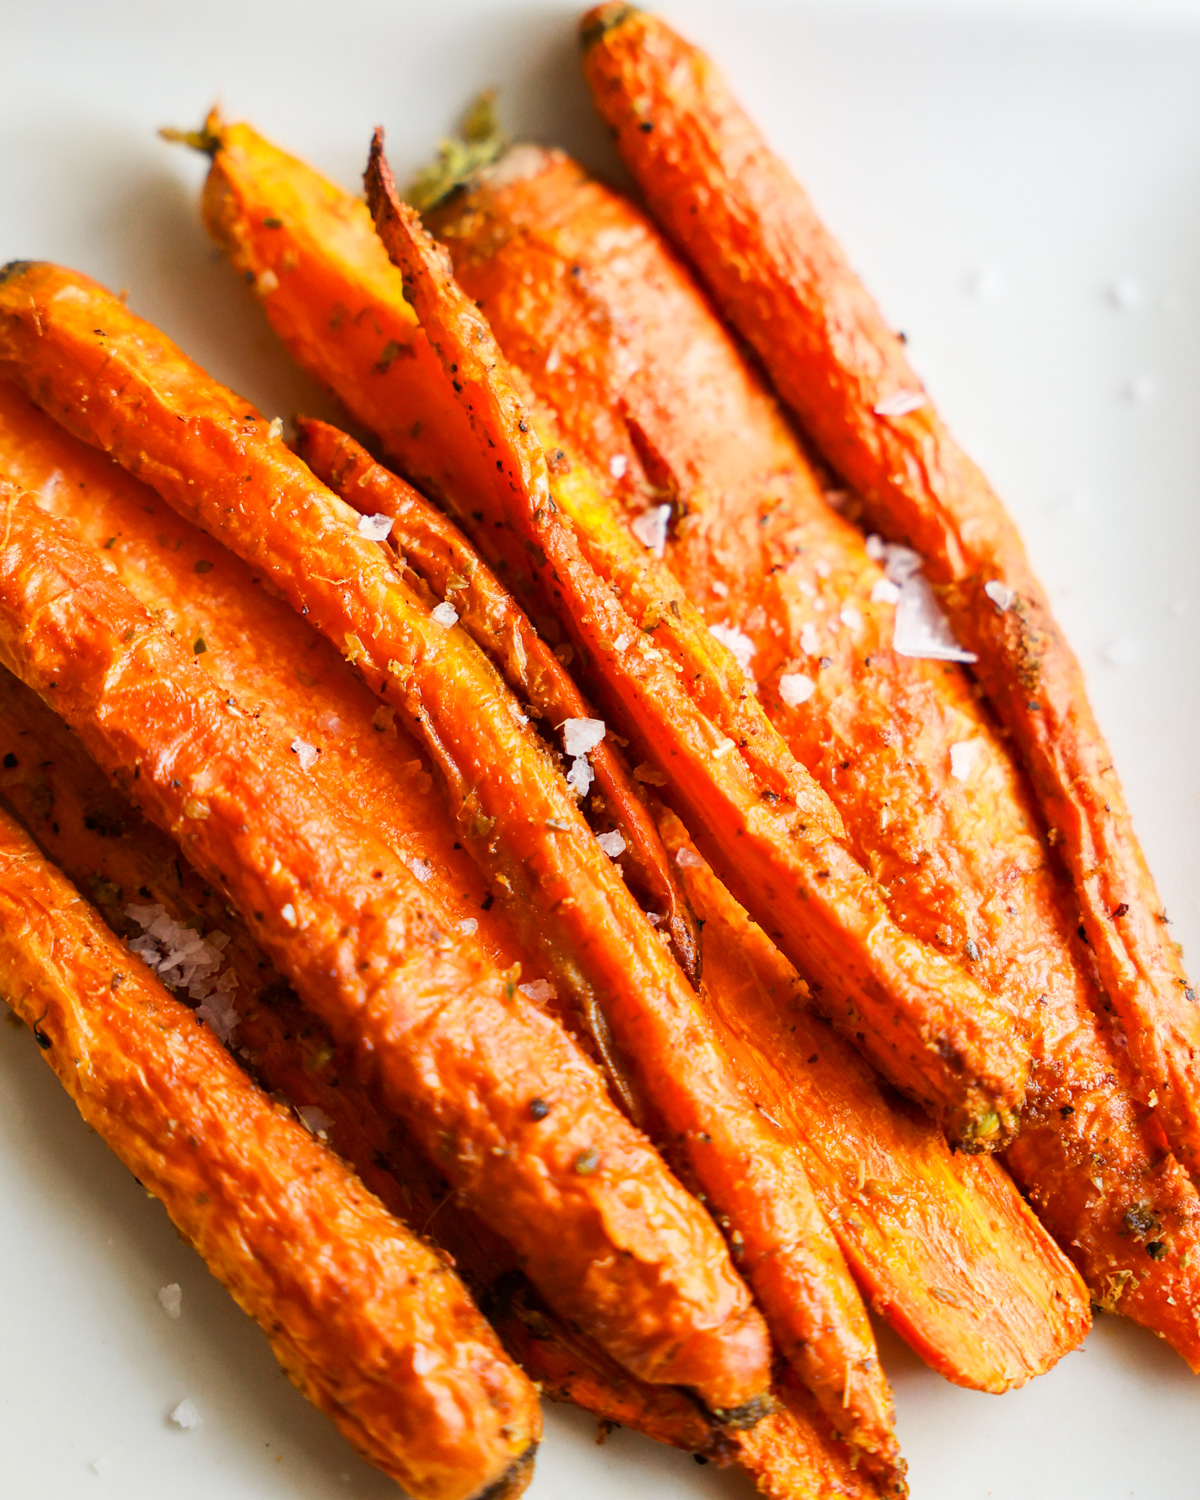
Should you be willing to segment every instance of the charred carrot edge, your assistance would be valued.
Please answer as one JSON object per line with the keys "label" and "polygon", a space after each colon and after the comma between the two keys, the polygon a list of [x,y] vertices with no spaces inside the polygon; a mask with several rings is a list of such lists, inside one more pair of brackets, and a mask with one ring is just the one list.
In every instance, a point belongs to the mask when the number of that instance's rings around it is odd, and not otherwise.
{"label": "charred carrot edge", "polygon": [[[398,679],[418,706],[408,711],[474,823],[463,835],[509,857],[500,872],[514,883],[530,870],[528,924],[562,930],[572,965],[582,972],[656,1126],[729,1227],[731,1242],[786,1356],[792,1358],[850,1440],[890,1473],[897,1463],[888,1395],[865,1311],[799,1163],[775,1128],[755,1111],[711,1038],[703,1010],[587,827],[559,773],[467,637],[408,602],[387,553],[344,521],[337,500],[234,399],[95,284],[43,267],[22,279],[41,278],[35,342],[21,345],[22,375],[54,413],[63,412],[128,466],[145,465],[166,500],[190,511],[196,496],[200,521],[266,570],[274,583],[326,633],[353,643],[357,665],[391,697],[390,679]],[[98,347],[110,376],[120,367],[125,396],[115,404],[92,384],[85,423],[68,391],[85,373]],[[47,292],[65,282],[82,295],[83,324],[58,316],[66,301]],[[167,367],[186,371],[192,398],[161,380]],[[141,401],[132,427],[123,418],[135,388]],[[191,413],[186,425],[173,421],[183,402]],[[237,443],[236,464],[216,457]],[[60,371],[54,395],[50,364]]]}
{"label": "charred carrot edge", "polygon": [[9,817],[0,816],[0,983],[86,1120],[165,1207],[179,1230],[267,1335],[289,1379],[331,1418],[367,1460],[425,1500],[461,1500],[486,1493],[518,1495],[527,1483],[540,1428],[536,1393],[506,1357],[457,1278],[295,1122],[282,1118],[187,1008],[172,999],[139,960],[135,960]]}
{"label": "charred carrot edge", "polygon": [[[1071,873],[1097,969],[1126,1029],[1131,1054],[1173,1149],[1200,1181],[1200,1014],[1136,836],[1111,757],[1089,704],[1079,664],[1064,639],[1002,503],[938,418],[902,348],[783,162],[774,156],[707,59],[657,19],[626,5],[606,5],[584,17],[585,70],[601,115],[614,130],[619,151],[656,215],[695,265],[725,314],[761,357],[777,387],[836,470],[858,490],[878,527],[917,548],[961,641],[978,655],[977,675],[1024,758],[1042,809]],[[887,410],[900,397],[903,412]]]}
{"label": "charred carrot edge", "polygon": [[[453,605],[464,628],[501,671],[511,690],[553,731],[567,719],[593,717],[592,711],[560,662],[461,532],[417,490],[379,464],[353,439],[327,423],[301,417],[297,422],[297,451],[321,481],[362,514],[385,514],[395,523],[389,539],[440,599]],[[607,736],[589,754],[596,785],[606,803],[607,823],[624,837],[628,863],[623,867],[627,882],[670,935],[677,960],[693,983],[699,978],[700,939],[681,884],[670,865],[657,830],[634,787],[623,760]]]}
{"label": "charred carrot edge", "polygon": [[[669,554],[694,593],[722,617],[744,620],[763,664],[762,698],[804,760],[820,774],[858,846],[884,865],[889,898],[926,930],[951,918],[959,899],[980,904],[967,931],[985,939],[978,959],[1003,983],[1018,965],[1049,1041],[1035,1062],[1020,1136],[1005,1158],[1043,1220],[1084,1274],[1096,1301],[1157,1331],[1195,1366],[1200,1340],[1190,1309],[1200,1305],[1200,1198],[1173,1157],[1164,1157],[1160,1128],[1132,1098],[1133,1075],[1113,1017],[1099,1002],[1090,965],[1072,936],[1077,921],[1046,861],[1030,798],[1015,773],[996,788],[1006,758],[956,670],[896,657],[882,642],[892,623],[870,599],[883,572],[867,558],[860,535],[825,504],[803,453],[684,270],[633,205],[591,180],[563,155],[522,146],[435,218],[434,228],[452,249],[464,290],[485,309],[496,333],[597,469],[623,466],[627,504],[645,506],[670,495],[683,520],[668,542]],[[981,1383],[984,1339],[956,1342],[922,1317],[921,1296],[929,1287],[967,1305],[966,1317],[1010,1306],[1019,1326],[1029,1299],[995,1285],[973,1273],[951,1288],[932,1262],[895,1307],[852,1241],[878,1222],[884,1259],[902,1261],[911,1225],[888,1224],[888,1191],[906,1204],[940,1202],[941,1194],[888,1180],[907,1154],[896,1142],[876,1153],[860,1131],[818,1127],[806,1138],[819,1160],[805,1160],[819,1196],[838,1151],[851,1196],[822,1200],[863,1290],[904,1337],[949,1378]],[[727,895],[716,906],[698,897],[709,961],[705,994],[771,1058],[818,1058],[819,1066],[786,1069],[789,1086],[846,1087],[800,1114],[854,1120],[874,1091],[812,1025],[772,1041],[785,1017],[745,1003],[753,967],[769,990],[788,996],[797,979],[740,914],[737,942],[722,943]],[[816,693],[798,711],[775,701],[777,675],[794,651],[807,656],[794,620],[801,597],[805,619],[838,615],[848,589],[863,618],[853,629],[822,630]],[[960,849],[941,852],[933,892],[899,889],[887,876],[888,851],[929,845],[930,793],[961,799],[965,816],[931,836],[960,840]],[[961,732],[993,755],[974,772],[972,794],[948,778],[944,734],[932,764],[922,746],[922,715],[950,710]],[[1018,1381],[1029,1336],[1050,1360],[1077,1324],[1066,1306],[1067,1324],[996,1339],[993,1377],[1011,1358]],[[975,1210],[949,1190],[959,1212],[927,1235],[934,1254],[976,1223],[989,1241],[986,1193]],[[996,1237],[1010,1249],[1009,1274],[1021,1279],[1020,1231],[1012,1227]],[[1004,914],[1002,945],[989,939],[988,907]],[[1005,830],[996,826],[998,791],[1014,798]],[[689,868],[689,884],[712,881],[709,873]],[[885,808],[875,795],[882,778],[890,785]],[[768,1106],[786,1122],[787,1100]],[[1035,1287],[1033,1306],[1050,1305]]]}
{"label": "charred carrot edge", "polygon": [[[71,723],[91,753],[154,822],[178,839],[190,862],[250,917],[257,942],[341,1043],[353,1049],[359,1071],[476,1210],[512,1242],[550,1303],[589,1330],[620,1362],[661,1382],[683,1384],[735,1422],[761,1415],[768,1352],[764,1330],[712,1224],[605,1096],[599,1077],[560,1029],[496,972],[466,934],[455,936],[418,880],[376,838],[316,794],[292,758],[277,751],[113,579],[34,504],[6,487],[0,566],[0,658]],[[551,1105],[547,1114],[529,1107],[533,1097]]]}
{"label": "charred carrot edge", "polygon": [[[624,713],[721,866],[721,873],[785,948],[802,951],[805,965],[833,990],[826,1007],[890,1078],[932,1108],[957,1143],[969,1149],[994,1149],[1015,1129],[1027,1064],[1020,1028],[1008,1008],[985,997],[961,969],[895,929],[875,884],[848,851],[834,807],[788,752],[744,687],[734,698],[730,687],[741,677],[731,655],[691,619],[693,611],[665,568],[656,570],[621,526],[618,513],[574,464],[552,496],[545,453],[486,322],[454,282],[447,258],[394,192],[377,132],[367,173],[368,200],[389,253],[404,271],[406,289],[472,422],[480,452],[497,454],[490,497],[496,525],[510,529],[533,559],[534,576],[590,661],[615,712]],[[676,649],[686,638],[695,648],[674,662],[639,639],[662,623]],[[630,616],[613,595],[626,589],[649,607]],[[595,571],[587,553],[601,554],[614,575],[605,583]]]}
{"label": "charred carrot edge", "polygon": [[236,1026],[230,1046],[261,1087],[298,1108],[320,1111],[321,1134],[390,1212],[437,1243],[477,1297],[486,1296],[488,1317],[509,1353],[548,1395],[580,1405],[602,1418],[642,1432],[656,1440],[728,1463],[734,1452],[693,1401],[675,1389],[638,1382],[544,1304],[516,1268],[512,1250],[456,1201],[452,1188],[416,1154],[406,1135],[377,1109],[353,1075],[352,1060],[315,1019],[307,1015],[218,893],[196,876],[173,844],[137,812],[105,779],[64,725],[22,683],[0,669],[0,804],[12,811],[48,857],[97,901],[109,927],[124,936],[136,936],[140,927],[125,914],[130,902],[160,905],[172,917],[208,935],[221,932],[230,939],[223,956],[236,978]]}

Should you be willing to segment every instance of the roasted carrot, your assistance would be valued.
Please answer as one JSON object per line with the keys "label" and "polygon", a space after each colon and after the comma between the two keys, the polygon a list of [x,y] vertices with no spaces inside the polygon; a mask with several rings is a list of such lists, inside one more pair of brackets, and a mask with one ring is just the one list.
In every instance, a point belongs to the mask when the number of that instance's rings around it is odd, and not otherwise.
{"label": "roasted carrot", "polygon": [[[524,547],[504,552],[514,536],[477,523],[478,500],[497,477],[479,449],[445,409],[456,400],[450,381],[433,384],[428,341],[404,301],[398,275],[388,282],[354,200],[246,128],[211,120],[203,144],[214,156],[205,197],[206,222],[262,296],[273,324],[299,359],[334,387],[357,418],[373,429],[403,471],[447,505],[511,589],[536,589]],[[815,876],[846,863],[822,832],[829,809],[813,807],[806,832],[791,838],[758,795],[780,796],[777,786],[759,787],[728,761],[720,769],[729,822],[757,827],[759,839],[737,838],[732,852],[744,874],[737,891],[755,908],[772,898],[787,907],[778,920],[759,910],[773,936],[797,949],[804,931],[809,961],[827,968],[821,1001],[869,1048],[876,1063],[938,1111],[954,1138],[976,1149],[993,1147],[1012,1130],[1023,1081],[1022,1042],[1011,1016],[994,1017],[988,1003],[955,967],[892,935],[887,916],[856,868],[845,872],[858,894],[863,927],[883,935],[883,953],[847,955],[841,942],[812,942],[815,908],[839,931],[831,880]],[[609,708],[620,714],[620,695],[641,702],[651,681],[671,761],[683,746],[690,775],[711,802],[711,753],[731,738],[682,691],[669,667],[643,655],[604,650],[602,677],[625,674]],[[711,683],[723,719],[735,728],[754,709],[722,686],[737,669],[714,640],[701,641],[689,626],[690,645],[703,653],[700,689]],[[853,1025],[845,1008],[847,980],[858,1003],[896,1018],[888,986],[870,970],[887,970],[891,989],[904,992],[910,1013],[902,1042],[875,1039],[864,1025]],[[610,595],[604,601],[605,641],[640,641],[641,609],[632,623]],[[807,901],[798,898],[792,872],[781,882],[769,867],[772,857],[802,863]],[[629,553],[627,537],[620,552],[640,571],[647,564],[644,551]],[[364,331],[386,330],[387,359]],[[765,747],[771,736],[757,723],[758,733],[737,736]],[[793,761],[773,776],[787,794]],[[939,1020],[922,1031],[917,1018],[932,1008]],[[565,453],[551,476],[552,489],[564,479]],[[603,527],[607,543],[621,543],[620,528]],[[669,635],[675,617],[667,608],[660,623]],[[590,496],[576,485],[571,494],[586,507]],[[997,1031],[1007,1032],[1005,1045],[987,1043]],[[592,515],[605,509],[593,493]],[[581,629],[574,615],[563,624]]]}
{"label": "roasted carrot", "polygon": [[[593,713],[559,659],[460,531],[417,490],[376,462],[356,441],[327,423],[302,418],[298,420],[297,451],[319,478],[361,514],[389,516],[394,523],[389,539],[439,598],[455,607],[464,628],[499,669],[518,699],[552,732],[569,719],[593,718]],[[655,913],[657,924],[670,935],[675,956],[690,979],[698,980],[700,959],[698,933],[679,880],[665,854],[658,831],[636,791],[623,758],[607,736],[588,753],[596,789],[588,803],[602,802],[604,831],[620,833],[625,842],[623,875],[645,909]]]}
{"label": "roasted carrot", "polygon": [[7,815],[0,814],[0,985],[87,1121],[165,1207],[179,1231],[266,1332],[289,1379],[334,1421],[365,1458],[417,1496],[446,1500],[489,1494],[518,1495],[527,1485],[540,1428],[536,1393],[505,1355],[459,1281],[433,1252],[402,1227],[341,1163],[293,1121],[281,1117],[187,1008],[174,1001]]}
{"label": "roasted carrot", "polygon": [[[514,897],[508,907],[529,940],[539,939],[555,974],[592,1000],[616,1047],[652,1128],[719,1215],[779,1344],[850,1440],[889,1475],[897,1463],[888,1393],[864,1308],[797,1158],[772,1123],[754,1110],[712,1036],[704,1011],[580,814],[571,791],[478,649],[463,632],[440,622],[401,578],[385,551],[344,520],[338,500],[239,403],[95,284],[48,267],[23,274],[39,307],[37,339],[25,350],[44,373],[54,361],[62,381],[55,396],[33,365],[22,367],[42,402],[63,413],[128,466],[145,468],[167,500],[191,511],[247,559],[259,563],[279,590],[335,640],[345,640],[360,671],[402,706],[446,775],[454,803],[463,805],[463,834]],[[108,403],[103,386],[91,385],[85,422],[67,393],[95,359],[96,324],[103,326],[102,358],[110,380],[120,368],[121,399]],[[75,326],[44,314],[65,304],[48,289],[66,283],[86,298],[83,322]],[[163,374],[171,368],[186,373],[186,385]],[[236,465],[219,456],[237,451]]]}
{"label": "roasted carrot", "polygon": [[[816,478],[778,410],[684,270],[641,214],[561,155],[522,147],[435,217],[463,283],[580,451],[602,470],[622,469],[625,501],[635,513],[669,496],[679,518],[666,544],[670,562],[711,621],[741,630],[771,718],[837,805],[860,857],[882,879],[893,910],[906,926],[960,952],[973,944],[975,971],[989,987],[1013,987],[1041,1024],[1023,1133],[1007,1160],[1046,1223],[1084,1273],[1094,1297],[1164,1334],[1194,1365],[1200,1346],[1186,1309],[1200,1298],[1192,1273],[1200,1203],[1134,1101],[1136,1081],[1072,930],[1075,923],[1045,846],[1028,790],[959,667],[899,656],[891,647],[893,616],[884,575],[857,532],[824,503]],[[712,987],[722,968],[714,942],[720,920],[704,910]],[[1144,1245],[1157,1243],[1158,1225],[1173,1250],[1157,1263]],[[787,703],[780,686],[789,674],[809,695]],[[890,1262],[901,1250],[894,1226],[883,1246]],[[969,757],[965,778],[952,774],[956,755]],[[821,1193],[821,1168],[808,1160],[810,1176]]]}
{"label": "roasted carrot", "polygon": [[1008,1005],[985,998],[963,971],[896,929],[871,879],[849,853],[836,812],[771,728],[729,652],[706,630],[667,569],[656,565],[588,474],[563,456],[551,486],[545,451],[483,318],[454,282],[443,257],[414,215],[395,196],[377,135],[367,176],[369,200],[390,254],[405,268],[406,288],[474,425],[480,451],[497,454],[491,497],[494,524],[509,529],[530,555],[534,584],[552,600],[602,686],[605,703],[652,759],[730,884],[783,947],[802,955],[831,1016],[893,1080],[927,1105],[964,1149],[994,1149],[1015,1129],[1026,1067],[1023,1030]]}
{"label": "roasted carrot", "polygon": [[831,465],[856,489],[876,526],[916,549],[961,642],[977,655],[976,676],[1025,761],[1041,810],[1070,871],[1099,978],[1121,1019],[1144,1091],[1180,1160],[1200,1181],[1200,1012],[1136,837],[1113,762],[1088,701],[1080,666],[1053,619],[1050,605],[1000,499],[947,431],[893,333],[787,168],[769,149],[707,58],[657,19],[624,4],[608,4],[588,13],[582,22],[586,72],[598,108],[652,211],[694,264],[725,315],[759,354],[773,381]]}
{"label": "roasted carrot", "polygon": [[353,1049],[359,1070],[471,1205],[512,1243],[548,1300],[593,1333],[620,1362],[660,1382],[684,1384],[733,1422],[757,1417],[766,1383],[766,1335],[711,1223],[607,1099],[599,1077],[562,1032],[490,964],[467,933],[456,935],[420,881],[378,839],[319,795],[291,757],[277,749],[105,570],[32,502],[7,488],[0,565],[0,657],[73,725],[91,753],[157,824],[177,838],[192,864],[251,918],[256,940],[339,1041]]}

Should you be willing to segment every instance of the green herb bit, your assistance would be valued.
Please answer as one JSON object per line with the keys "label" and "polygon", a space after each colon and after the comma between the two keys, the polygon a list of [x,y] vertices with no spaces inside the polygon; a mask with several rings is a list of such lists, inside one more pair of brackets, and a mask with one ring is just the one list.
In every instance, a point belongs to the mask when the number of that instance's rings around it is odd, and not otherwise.
{"label": "green herb bit", "polygon": [[439,144],[435,160],[416,174],[405,191],[405,199],[420,213],[428,212],[490,164],[500,155],[508,142],[500,132],[495,105],[495,90],[485,90],[476,97],[463,117],[460,135],[443,139]]}

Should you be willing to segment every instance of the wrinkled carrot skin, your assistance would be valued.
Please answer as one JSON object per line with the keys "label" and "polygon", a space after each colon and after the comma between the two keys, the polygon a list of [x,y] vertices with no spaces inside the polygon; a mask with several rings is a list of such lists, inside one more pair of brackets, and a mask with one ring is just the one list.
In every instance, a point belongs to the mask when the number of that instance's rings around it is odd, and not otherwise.
{"label": "wrinkled carrot skin", "polygon": [[[931,1108],[955,1143],[972,1150],[994,1149],[1014,1133],[1028,1060],[1022,1029],[1007,1003],[988,1000],[960,968],[896,929],[874,883],[849,852],[837,812],[770,727],[730,655],[703,627],[674,579],[639,547],[610,502],[575,464],[561,463],[566,478],[551,492],[545,451],[484,319],[454,281],[447,258],[394,192],[377,133],[367,174],[368,199],[389,252],[405,272],[405,287],[472,421],[481,450],[496,455],[492,502],[495,526],[511,529],[534,560],[535,574],[602,684],[602,700],[659,769],[725,878],[787,952],[800,953],[830,1013],[890,1078]],[[676,660],[640,639],[661,624]],[[639,606],[631,617],[614,596]]]}
{"label": "wrinkled carrot skin", "polygon": [[[428,493],[444,502],[519,598],[540,593],[528,555],[510,532],[475,529],[475,513],[496,475],[481,459],[464,412],[446,414],[457,402],[450,381],[434,382],[429,343],[407,304],[394,270],[390,283],[380,263],[380,248],[357,202],[247,128],[210,121],[213,162],[203,198],[206,224],[262,299],[269,318],[299,361],[332,386],[355,417],[373,430],[395,462]],[[904,981],[916,1016],[932,1008],[941,1025],[911,1025],[900,1042],[882,1039],[871,1054],[878,1065],[939,1113],[950,1134],[972,1149],[991,1148],[1012,1131],[1024,1076],[1020,1061],[1007,1052],[993,1079],[962,1102],[962,1079],[941,1053],[968,1057],[979,1038],[952,1037],[965,1010],[990,1008],[976,990],[971,1005],[947,1006],[941,994],[961,991],[965,982],[958,974],[942,972],[934,986]],[[593,643],[605,665],[600,679],[622,673],[618,696],[636,704],[648,694],[644,679],[652,679],[654,701],[667,696],[661,718],[672,732],[662,754],[691,761],[690,773],[712,803],[711,753],[723,737],[680,688],[666,665],[656,670],[640,649],[627,664],[611,645],[623,636],[638,641],[642,612],[631,622],[615,599],[592,600],[603,628]],[[738,893],[753,904],[770,892],[793,906],[776,922],[757,912],[780,942],[811,925],[811,908],[821,905],[836,931],[838,922],[829,880],[806,880],[807,900],[795,897],[791,873],[779,891],[769,865],[783,854],[771,827],[760,831],[767,847],[750,856],[743,823],[765,821],[757,789],[743,784],[723,789],[730,799],[722,818],[741,828],[735,853],[745,869]],[[851,967],[843,944],[832,943],[828,990],[838,994]],[[809,876],[831,867],[828,841],[801,861]],[[581,600],[575,599],[564,623],[582,651]],[[737,671],[713,641],[702,677],[723,659],[718,675]],[[849,1004],[865,999],[893,1015],[871,980]],[[843,1009],[841,1022],[870,1046],[872,1036]],[[867,902],[863,931],[878,930],[880,913]],[[899,967],[921,969],[921,955],[907,954]],[[973,1077],[987,1072],[975,1058],[963,1071]],[[956,1101],[946,1108],[930,1096],[931,1091]],[[727,764],[726,780],[746,780]],[[362,330],[374,329],[379,353]]]}
{"label": "wrinkled carrot skin", "polygon": [[520,1494],[527,1484],[540,1427],[536,1392],[505,1356],[462,1285],[437,1256],[401,1226],[337,1159],[276,1110],[186,1007],[173,1000],[10,818],[0,814],[0,984],[87,1122],[166,1208],[176,1226],[242,1306],[263,1327],[284,1370],[307,1398],[328,1414],[367,1460],[425,1500]]}
{"label": "wrinkled carrot skin", "polygon": [[[517,1270],[511,1249],[455,1200],[453,1190],[414,1150],[405,1133],[383,1115],[354,1077],[351,1058],[301,1006],[216,890],[200,881],[173,845],[110,785],[60,720],[11,674],[0,671],[0,802],[13,812],[50,858],[98,904],[110,928],[129,937],[140,929],[124,913],[129,902],[161,904],[176,920],[230,936],[225,961],[237,976],[235,1053],[264,1089],[298,1107],[313,1106],[329,1117],[328,1143],[396,1217],[433,1238],[477,1297],[487,1297],[488,1316],[507,1350],[546,1394],[666,1443],[728,1463],[735,1451],[682,1392],[637,1381],[545,1305]],[[503,1299],[492,1291],[500,1276],[505,1277]]]}
{"label": "wrinkled carrot skin", "polygon": [[[558,658],[537,633],[529,619],[451,521],[405,481],[380,465],[353,439],[328,423],[302,418],[297,422],[297,452],[320,479],[361,514],[386,514],[396,522],[389,539],[436,595],[454,606],[465,629],[499,669],[517,698],[554,733],[565,719],[590,717],[593,713]],[[699,936],[680,883],[669,863],[657,831],[618,752],[607,737],[589,754],[598,795],[604,799],[607,827],[618,830],[626,840],[625,877],[645,909],[655,912],[671,937],[674,954],[690,980],[699,979]]]}
{"label": "wrinkled carrot skin", "polygon": [[[589,1330],[625,1365],[695,1389],[712,1408],[738,1407],[764,1390],[762,1328],[711,1224],[607,1099],[598,1075],[559,1028],[505,982],[466,935],[451,936],[443,912],[385,846],[319,795],[287,754],[279,752],[99,565],[54,521],[9,489],[0,559],[0,657],[71,724],[96,760],[251,921],[257,942],[341,1043],[352,1049],[358,1071],[479,1214],[508,1238],[550,1302]],[[541,1121],[529,1109],[535,1096],[552,1106]]]}
{"label": "wrinkled carrot skin", "polygon": [[[902,347],[783,162],[775,157],[708,60],[657,19],[623,5],[605,5],[584,17],[585,71],[598,108],[652,211],[692,261],[725,315],[757,352],[774,382],[830,464],[856,488],[876,526],[916,548],[963,645],[978,653],[977,676],[1025,762],[1046,823],[1055,831],[1074,885],[1099,978],[1120,1016],[1147,1101],[1154,1107],[1174,1151],[1200,1182],[1200,1012],[1136,836],[1112,759],[1088,701],[1080,666],[1060,632],[1012,522],[981,472],[959,448],[929,401],[903,416],[882,416],[876,407],[895,393],[924,393]],[[984,591],[996,581],[1012,592],[1003,610]]]}
{"label": "wrinkled carrot skin", "polygon": [[[559,417],[572,443],[601,470],[624,466],[625,501],[635,512],[670,495],[680,515],[667,549],[672,566],[713,622],[737,622],[755,646],[754,665],[770,716],[839,808],[859,855],[879,876],[903,925],[959,951],[975,944],[975,970],[989,987],[1013,987],[1042,1024],[1022,1133],[1006,1159],[1049,1227],[1083,1272],[1095,1298],[1164,1334],[1194,1365],[1200,1346],[1188,1309],[1200,1298],[1194,1270],[1200,1202],[1135,1099],[1136,1080],[1072,931],[1076,919],[1047,857],[1031,798],[959,668],[900,657],[891,650],[892,606],[870,598],[882,575],[856,531],[826,505],[811,469],[776,408],[682,268],[639,212],[560,155],[524,147],[435,217],[468,294],[480,301],[500,339]],[[809,673],[817,686],[809,702],[791,708],[778,697],[778,676],[786,670]],[[974,743],[977,762],[966,784],[948,774],[948,744]],[[1160,1263],[1149,1258],[1157,1221],[1172,1252]],[[848,604],[860,612],[860,626],[830,626]],[[713,917],[709,914],[705,949],[713,955]]]}
{"label": "wrinkled carrot skin", "polygon": [[[504,865],[499,878],[523,879],[513,911],[526,932],[559,924],[624,1062],[663,1142],[727,1222],[740,1265],[758,1294],[783,1353],[795,1361],[850,1439],[890,1468],[896,1460],[889,1399],[865,1311],[798,1161],[773,1126],[752,1109],[710,1033],[703,1010],[578,812],[573,798],[533,734],[517,725],[515,706],[492,690],[495,674],[461,630],[448,631],[414,609],[398,617],[395,576],[385,550],[330,513],[338,503],[286,449],[248,426],[243,402],[231,419],[232,398],[95,286],[45,269],[29,273],[87,297],[81,324],[59,314],[79,299],[36,292],[36,343],[21,342],[29,384],[58,412],[73,407],[65,396],[101,334],[107,378],[119,383],[120,401],[109,402],[93,382],[83,426],[119,460],[148,470],[167,499],[180,506],[197,496],[200,520],[266,569],[273,582],[335,639],[355,640],[359,659],[421,695],[414,718],[473,818],[487,821],[483,842],[507,843],[520,863]],[[271,496],[276,537],[267,541],[267,505],[256,511],[252,484]],[[237,466],[211,461],[237,436]],[[53,398],[42,383],[54,363],[60,366]],[[184,442],[172,415],[189,416]],[[183,396],[176,369],[186,371],[189,393]],[[355,578],[353,592],[334,579]],[[846,1371],[861,1371],[847,1390]],[[280,491],[293,514],[285,521]]]}

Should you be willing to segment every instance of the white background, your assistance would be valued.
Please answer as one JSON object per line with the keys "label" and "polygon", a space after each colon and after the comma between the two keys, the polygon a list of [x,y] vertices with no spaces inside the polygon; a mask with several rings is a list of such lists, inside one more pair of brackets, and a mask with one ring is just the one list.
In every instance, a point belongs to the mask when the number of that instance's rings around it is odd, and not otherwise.
{"label": "white background", "polygon": [[[803,180],[909,345],[940,406],[1008,498],[1087,673],[1178,938],[1200,954],[1200,3],[1195,0],[1065,0],[1037,3],[855,1],[839,4],[667,5],[665,14],[712,51]],[[323,410],[323,397],[291,367],[246,293],[207,244],[194,207],[203,164],[155,140],[158,124],[195,125],[213,100],[353,186],[374,124],[383,123],[399,176],[423,159],[478,87],[496,85],[510,133],[565,145],[601,171],[618,172],[578,77],[571,7],[508,0],[310,3],[18,3],[0,2],[0,259],[53,257],[131,291],[131,304],[270,414]],[[16,1500],[379,1497],[393,1493],[285,1383],[261,1338],[118,1164],[81,1124],[26,1034],[0,1027],[0,1495]],[[999,1399],[952,1390],[883,1335],[917,1500],[1200,1497],[1196,1433],[1200,1386],[1153,1337],[1106,1317],[1082,1350],[1028,1389]],[[620,1432],[598,1448],[589,1418],[551,1409],[534,1500],[607,1500],[618,1495],[749,1495],[749,1484]],[[165,1420],[183,1395],[197,1401],[205,1426],[183,1433]],[[169,1322],[155,1296],[171,1280],[184,1286],[183,1318]],[[1121,311],[1109,294],[1118,278],[1135,278],[1141,305]],[[1131,400],[1131,381],[1154,395]]]}

